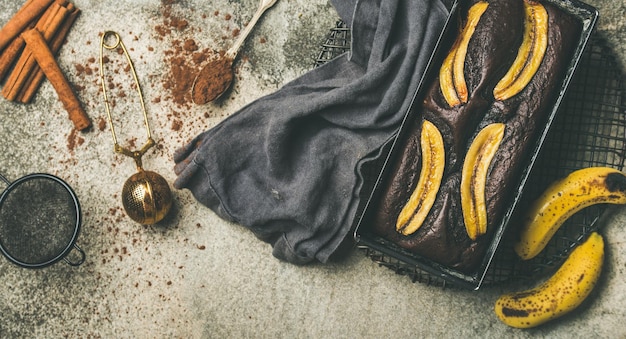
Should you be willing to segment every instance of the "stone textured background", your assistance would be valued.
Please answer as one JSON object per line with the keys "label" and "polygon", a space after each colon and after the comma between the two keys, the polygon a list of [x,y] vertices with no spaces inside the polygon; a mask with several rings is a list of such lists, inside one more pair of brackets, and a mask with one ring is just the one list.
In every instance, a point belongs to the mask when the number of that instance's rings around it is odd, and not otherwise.
{"label": "stone textured background", "polygon": [[[144,157],[144,167],[162,174],[170,183],[174,180],[172,154],[178,147],[248,103],[311,69],[320,44],[338,17],[327,0],[281,0],[267,12],[244,46],[236,65],[236,83],[225,100],[200,107],[176,96],[169,87],[174,57],[190,57],[189,51],[176,49],[192,39],[200,51],[205,49],[226,50],[256,8],[257,0],[190,0],[170,1],[148,0],[75,0],[82,11],[57,59],[74,86],[95,127],[84,133],[74,131],[50,84],[46,82],[30,106],[0,100],[0,171],[11,180],[33,172],[47,172],[63,177],[76,191],[83,207],[84,223],[77,243],[88,253],[86,263],[76,268],[60,263],[39,271],[22,269],[0,259],[0,337],[183,338],[263,337],[267,338],[446,337],[625,337],[626,297],[626,209],[611,209],[602,222],[608,250],[605,273],[591,298],[572,314],[533,331],[512,330],[497,320],[492,310],[494,301],[508,286],[489,288],[475,292],[446,289],[416,283],[378,266],[356,249],[345,260],[331,264],[300,267],[277,261],[271,255],[271,248],[242,227],[217,218],[212,212],[197,203],[187,191],[175,191],[174,215],[158,226],[140,226],[124,215],[120,200],[122,183],[136,171],[132,160],[114,153],[98,76],[99,35],[107,29],[119,32],[130,51],[142,84],[153,135],[160,145]],[[115,78],[120,84],[111,94],[116,97],[113,110],[121,143],[140,145],[145,139],[140,108],[132,89],[124,87],[124,72]],[[610,41],[623,69],[626,64],[626,1],[587,0],[602,13],[597,32]],[[21,5],[22,1],[1,1],[0,23],[5,23]]]}

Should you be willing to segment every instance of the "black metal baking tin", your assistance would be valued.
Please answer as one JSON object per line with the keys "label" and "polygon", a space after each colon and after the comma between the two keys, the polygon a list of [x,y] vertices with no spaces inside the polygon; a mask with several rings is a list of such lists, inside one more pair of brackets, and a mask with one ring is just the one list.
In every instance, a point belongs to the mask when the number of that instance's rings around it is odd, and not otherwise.
{"label": "black metal baking tin", "polygon": [[404,118],[376,179],[371,187],[365,187],[370,193],[362,213],[358,218],[354,233],[354,238],[359,246],[369,248],[396,259],[408,265],[414,266],[436,277],[441,278],[455,286],[476,290],[480,289],[493,258],[506,230],[512,215],[522,196],[523,191],[531,170],[537,158],[574,73],[578,65],[579,60],[597,23],[599,14],[596,8],[576,0],[543,0],[544,3],[551,3],[580,21],[582,28],[578,43],[570,62],[554,105],[529,157],[523,165],[516,191],[495,231],[481,263],[471,275],[453,269],[408,251],[373,233],[368,224],[376,206],[375,202],[380,193],[381,185],[392,165],[391,159],[399,146],[398,141],[407,131],[412,120],[420,117],[419,107],[418,103],[422,101],[423,91],[423,86],[433,79],[443,58],[451,39],[455,38],[456,34],[449,31],[457,29],[456,19],[461,1],[456,0],[453,4],[446,22],[437,42],[428,64],[427,69],[413,97],[412,102]]}

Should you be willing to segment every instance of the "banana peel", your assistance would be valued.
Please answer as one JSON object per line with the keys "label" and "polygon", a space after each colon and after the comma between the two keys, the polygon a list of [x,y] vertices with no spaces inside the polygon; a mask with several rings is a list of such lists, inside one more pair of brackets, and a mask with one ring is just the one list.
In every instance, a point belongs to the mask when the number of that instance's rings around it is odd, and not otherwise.
{"label": "banana peel", "polygon": [[528,290],[504,294],[495,302],[494,311],[498,318],[506,325],[517,328],[530,328],[535,327],[562,316],[577,308],[590,294],[597,282],[601,274],[604,258],[604,242],[602,236],[593,231],[583,243],[575,248],[555,274],[543,283],[534,288]]}
{"label": "banana peel", "polygon": [[514,250],[521,259],[526,260],[532,259],[544,249],[548,242],[565,221],[577,212],[589,206],[600,203],[617,204],[626,204],[626,175],[619,170],[608,167],[590,167],[574,171],[566,177],[554,183],[544,191],[540,197],[534,201],[526,215],[521,229],[520,238],[514,246]]}
{"label": "banana peel", "polygon": [[[585,241],[574,249],[556,273],[541,284],[529,290],[504,294],[495,302],[494,311],[500,320],[509,326],[519,328],[532,328],[567,314],[579,306],[591,293],[601,274],[604,258],[604,239],[596,232],[592,232]],[[582,209],[595,204],[605,203],[614,204],[626,204],[626,175],[617,169],[606,167],[589,167],[577,170],[548,187],[529,209],[520,239],[514,246],[515,251],[521,259],[528,260],[540,253],[555,233],[567,219]]]}

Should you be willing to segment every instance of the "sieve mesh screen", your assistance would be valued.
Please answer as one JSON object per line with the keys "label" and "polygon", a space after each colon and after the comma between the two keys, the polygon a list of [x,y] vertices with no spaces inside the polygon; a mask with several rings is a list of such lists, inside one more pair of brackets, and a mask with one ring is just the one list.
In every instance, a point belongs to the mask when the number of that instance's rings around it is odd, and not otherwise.
{"label": "sieve mesh screen", "polygon": [[57,260],[70,248],[76,235],[79,221],[79,210],[74,196],[64,184],[47,176],[32,175],[23,178],[13,183],[4,193],[0,203],[0,246],[7,255],[22,265],[43,265]]}

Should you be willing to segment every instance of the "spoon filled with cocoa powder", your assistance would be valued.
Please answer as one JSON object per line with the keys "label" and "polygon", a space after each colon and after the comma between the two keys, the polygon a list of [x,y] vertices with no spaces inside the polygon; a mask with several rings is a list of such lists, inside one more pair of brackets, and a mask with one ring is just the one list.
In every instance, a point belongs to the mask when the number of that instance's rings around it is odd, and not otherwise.
{"label": "spoon filled with cocoa powder", "polygon": [[215,100],[221,96],[231,85],[233,78],[233,63],[237,55],[238,51],[253,28],[264,12],[275,4],[278,0],[260,0],[259,6],[249,22],[232,46],[226,52],[211,59],[201,70],[196,77],[191,87],[192,95],[192,101],[197,104],[205,104]]}

